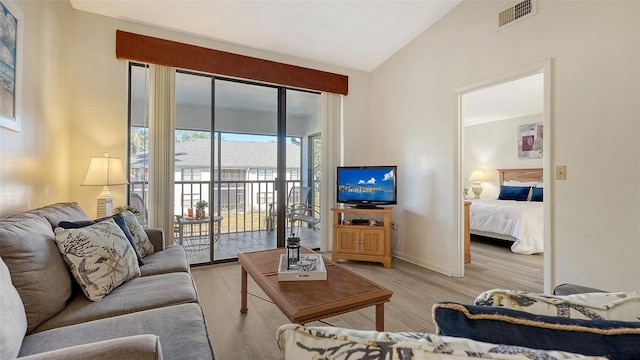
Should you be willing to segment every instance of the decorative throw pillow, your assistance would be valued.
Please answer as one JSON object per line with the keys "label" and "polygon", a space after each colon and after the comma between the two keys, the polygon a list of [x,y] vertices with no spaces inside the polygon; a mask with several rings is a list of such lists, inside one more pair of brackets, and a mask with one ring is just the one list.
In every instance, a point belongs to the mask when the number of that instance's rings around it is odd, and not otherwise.
{"label": "decorative throw pillow", "polygon": [[25,335],[27,330],[27,319],[24,306],[16,288],[13,286],[9,270],[0,257],[0,307],[2,314],[2,321],[0,321],[0,351],[0,359],[15,359],[18,355]]}
{"label": "decorative throw pillow", "polygon": [[469,305],[447,302],[434,304],[432,312],[438,335],[461,337],[489,343],[522,346],[537,349],[550,349],[571,352],[593,356],[601,356],[611,359],[637,359],[640,352],[640,322],[630,322],[606,320],[585,320],[533,314],[521,311],[499,307]]}
{"label": "decorative throw pillow", "polygon": [[154,253],[154,248],[142,226],[139,223],[135,215],[129,210],[126,210],[121,213],[124,217],[125,221],[138,248],[142,257]]}
{"label": "decorative throw pillow", "polygon": [[527,201],[530,189],[530,186],[502,186],[498,198],[500,200],[510,200],[523,201]]}
{"label": "decorative throw pillow", "polygon": [[143,260],[139,249],[130,232],[122,214],[117,214],[109,217],[101,218],[93,220],[69,221],[61,221],[57,225],[65,229],[75,229],[84,227],[89,226],[102,221],[112,218],[124,233],[127,239],[135,251],[139,267],[140,266],[145,264]]}
{"label": "decorative throw pillow", "polygon": [[640,293],[636,292],[598,293],[588,293],[559,296],[553,296],[523,291],[494,289],[481,293],[475,300],[475,305],[502,307],[527,312],[533,314],[579,319],[633,321],[640,321]]}
{"label": "decorative throw pillow", "polygon": [[59,227],[55,228],[56,243],[71,272],[87,297],[93,301],[98,301],[108,294],[119,285],[128,280],[140,276],[140,271],[135,254],[125,235],[112,218],[92,225],[77,229],[66,229]]}
{"label": "decorative throw pillow", "polygon": [[366,358],[371,359],[387,358],[400,359],[458,359],[463,358],[486,359],[545,359],[549,360],[558,359],[596,359],[578,354],[552,350],[548,351],[515,346],[509,346],[480,342],[469,339],[441,336],[427,333],[407,332],[381,332],[330,327],[306,327],[296,324],[287,324],[280,327],[277,332],[278,344],[286,359],[341,359],[345,360]]}

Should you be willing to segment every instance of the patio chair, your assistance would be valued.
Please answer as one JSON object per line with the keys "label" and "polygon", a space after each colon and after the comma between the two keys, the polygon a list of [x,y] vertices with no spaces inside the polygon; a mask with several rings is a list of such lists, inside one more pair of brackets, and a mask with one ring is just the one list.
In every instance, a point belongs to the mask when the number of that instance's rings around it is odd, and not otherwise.
{"label": "patio chair", "polygon": [[[312,189],[311,187],[299,187],[295,186],[290,189],[287,198],[287,202],[285,210],[285,216],[288,222],[291,223],[291,218],[293,215],[293,209],[299,206],[308,206],[310,203],[310,196]],[[266,228],[268,233],[272,232],[275,228],[277,217],[277,202],[272,202],[268,207]]]}
{"label": "patio chair", "polygon": [[307,204],[305,205],[301,204],[297,204],[292,207],[292,215],[290,219],[291,223],[291,235],[293,236],[296,234],[293,230],[297,222],[297,235],[300,236],[300,227],[302,223],[307,223],[315,230],[316,226],[320,223],[321,219],[321,215],[319,211],[314,207]]}

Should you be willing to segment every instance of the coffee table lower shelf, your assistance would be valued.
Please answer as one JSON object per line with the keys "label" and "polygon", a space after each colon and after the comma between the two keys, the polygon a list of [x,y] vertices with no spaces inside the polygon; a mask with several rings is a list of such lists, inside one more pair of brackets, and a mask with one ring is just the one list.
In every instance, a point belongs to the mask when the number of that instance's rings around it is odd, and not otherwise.
{"label": "coffee table lower shelf", "polygon": [[[269,250],[238,254],[238,259],[242,267],[241,283],[241,313],[248,313],[247,298],[248,274],[290,321],[294,323],[304,324],[372,306],[376,306],[376,331],[384,331],[384,303],[389,302],[393,292],[325,258],[324,260],[327,272],[327,280],[309,281],[278,281],[278,267],[280,254],[284,253],[284,249]],[[313,254],[311,250],[302,247],[302,253]]]}

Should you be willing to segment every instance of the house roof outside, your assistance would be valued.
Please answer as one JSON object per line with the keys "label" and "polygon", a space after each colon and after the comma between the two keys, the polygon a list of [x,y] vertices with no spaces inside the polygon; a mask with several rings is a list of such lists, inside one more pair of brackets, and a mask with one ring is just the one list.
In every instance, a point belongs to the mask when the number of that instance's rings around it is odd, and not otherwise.
{"label": "house roof outside", "polygon": [[[273,169],[277,168],[277,160],[276,156],[277,142],[271,142],[247,141],[227,140],[223,139],[221,143],[221,160],[223,169]],[[210,168],[211,139],[195,139],[176,143],[175,147],[176,159],[176,169],[185,168]],[[286,149],[287,157],[287,168],[300,168],[301,163],[300,152],[300,145],[291,143],[287,143]],[[140,166],[143,164],[147,154],[137,154],[134,164]]]}

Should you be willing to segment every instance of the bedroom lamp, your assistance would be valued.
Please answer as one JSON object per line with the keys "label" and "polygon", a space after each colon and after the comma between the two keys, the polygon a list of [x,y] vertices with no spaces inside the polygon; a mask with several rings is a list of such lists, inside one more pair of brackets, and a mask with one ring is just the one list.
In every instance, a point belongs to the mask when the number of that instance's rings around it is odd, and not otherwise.
{"label": "bedroom lamp", "polygon": [[97,217],[101,218],[113,215],[113,197],[108,188],[111,185],[124,185],[129,183],[125,175],[122,164],[121,158],[109,157],[108,153],[105,153],[104,157],[91,157],[90,164],[82,184],[84,186],[103,186],[103,192],[97,196]]}
{"label": "bedroom lamp", "polygon": [[485,181],[484,175],[482,170],[474,170],[471,175],[469,179],[469,181],[470,181],[474,182],[472,188],[472,190],[475,195],[475,199],[480,199],[480,195],[483,189],[481,183]]}

